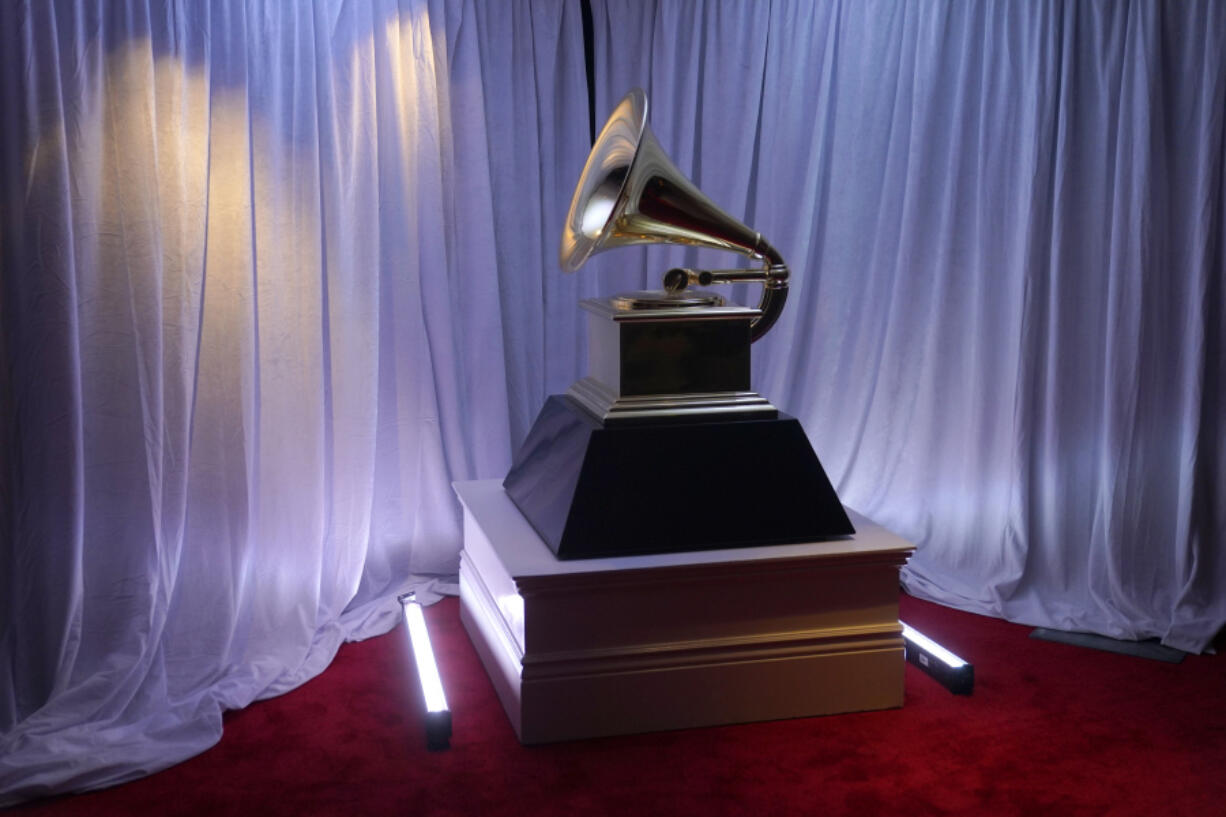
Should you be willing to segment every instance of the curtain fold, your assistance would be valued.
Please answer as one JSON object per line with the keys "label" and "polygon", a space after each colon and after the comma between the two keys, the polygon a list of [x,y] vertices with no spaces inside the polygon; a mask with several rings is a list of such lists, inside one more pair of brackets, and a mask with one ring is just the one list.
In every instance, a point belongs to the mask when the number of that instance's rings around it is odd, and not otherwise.
{"label": "curtain fold", "polygon": [[470,23],[478,13],[475,2],[143,2],[6,4],[0,12],[1,205],[0,373],[0,805],[43,794],[100,787],[148,773],[200,752],[220,738],[222,711],[291,689],[326,668],[341,641],[385,632],[399,620],[395,594],[412,587],[431,599],[431,576],[456,572],[461,523],[450,480],[504,473],[510,458],[507,382],[480,50]]}
{"label": "curtain fold", "polygon": [[[746,7],[696,0],[662,3],[593,0],[598,112],[607,111],[630,86],[645,87],[660,144],[712,199],[778,245],[794,272],[788,306],[776,328],[754,347],[756,388],[802,421],[844,501],[919,544],[902,578],[912,593],[958,607],[1029,623],[1203,650],[1226,621],[1226,513],[1220,488],[1226,467],[1226,436],[1222,429],[1224,225],[1223,113],[1226,109],[1226,8],[1212,3],[1081,2],[1017,3],[769,2]],[[671,247],[618,256],[648,279],[695,253]]]}
{"label": "curtain fold", "polygon": [[598,277],[587,269],[577,275],[562,275],[557,262],[561,231],[574,189],[590,147],[582,22],[579,4],[562,0],[518,0],[514,2],[477,4],[472,20],[484,94],[493,232],[499,258],[488,270],[474,270],[472,278],[497,287],[500,300],[510,433],[513,451],[526,436],[547,395],[562,392],[586,372],[586,323],[577,301],[601,293]]}

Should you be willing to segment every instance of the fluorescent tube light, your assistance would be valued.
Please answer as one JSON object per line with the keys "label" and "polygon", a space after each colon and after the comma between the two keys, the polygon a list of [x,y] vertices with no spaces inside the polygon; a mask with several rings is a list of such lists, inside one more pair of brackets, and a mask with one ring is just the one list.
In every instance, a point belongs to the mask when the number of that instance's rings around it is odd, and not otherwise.
{"label": "fluorescent tube light", "polygon": [[905,644],[906,660],[914,664],[955,694],[970,695],[973,689],[974,669],[971,664],[905,623],[901,622]]}
{"label": "fluorescent tube light", "polygon": [[955,669],[967,665],[967,662],[903,622],[899,622],[902,626],[904,639],[914,643],[919,648],[926,651],[943,662],[948,666]]}
{"label": "fluorescent tube light", "polygon": [[421,605],[412,593],[401,598],[405,622],[423,694],[426,711],[425,720],[427,749],[444,749],[448,747],[451,734],[451,717],[441,679],[432,649]]}

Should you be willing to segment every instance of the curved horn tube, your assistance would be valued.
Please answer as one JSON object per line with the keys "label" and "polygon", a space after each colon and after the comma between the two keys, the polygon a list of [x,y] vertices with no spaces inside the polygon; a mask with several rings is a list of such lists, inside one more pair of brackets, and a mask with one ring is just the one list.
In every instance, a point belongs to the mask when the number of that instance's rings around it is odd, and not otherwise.
{"label": "curved horn tube", "polygon": [[789,271],[778,251],[759,235],[757,250],[767,262],[766,279],[763,283],[763,290],[759,306],[762,314],[750,324],[750,342],[755,342],[765,334],[778,320],[787,299]]}

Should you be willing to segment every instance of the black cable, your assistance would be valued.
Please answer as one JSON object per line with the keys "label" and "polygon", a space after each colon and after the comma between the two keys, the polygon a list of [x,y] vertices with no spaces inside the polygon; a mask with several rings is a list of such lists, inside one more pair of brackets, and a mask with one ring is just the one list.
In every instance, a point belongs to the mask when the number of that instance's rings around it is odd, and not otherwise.
{"label": "black cable", "polygon": [[581,0],[581,7],[585,62],[588,97],[590,142],[594,145],[596,138],[595,84],[594,46],[594,31],[593,18],[590,0]]}

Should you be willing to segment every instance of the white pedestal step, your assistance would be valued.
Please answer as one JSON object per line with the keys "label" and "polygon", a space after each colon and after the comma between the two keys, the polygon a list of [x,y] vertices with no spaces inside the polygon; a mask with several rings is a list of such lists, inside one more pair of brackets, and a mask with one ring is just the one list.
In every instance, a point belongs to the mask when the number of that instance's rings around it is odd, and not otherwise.
{"label": "white pedestal step", "polygon": [[896,707],[903,703],[904,652],[898,616],[899,570],[914,546],[849,510],[857,535],[840,541],[559,562],[507,497],[498,479],[455,484],[466,514],[461,574],[461,617],[521,741],[530,743]]}

